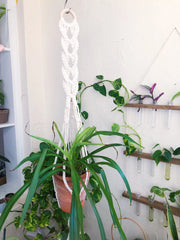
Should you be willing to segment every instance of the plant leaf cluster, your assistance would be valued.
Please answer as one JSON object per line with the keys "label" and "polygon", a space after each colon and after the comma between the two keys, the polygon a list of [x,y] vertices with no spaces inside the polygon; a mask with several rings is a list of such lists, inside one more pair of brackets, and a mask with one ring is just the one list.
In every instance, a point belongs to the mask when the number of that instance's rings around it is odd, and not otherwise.
{"label": "plant leaf cluster", "polygon": [[6,13],[6,8],[4,4],[0,5],[0,20]]}
{"label": "plant leaf cluster", "polygon": [[[118,164],[111,158],[100,154],[103,150],[125,145],[119,143],[103,144],[102,140],[97,141],[96,139],[102,139],[102,136],[119,136],[120,138],[124,138],[133,143],[136,144],[136,142],[128,136],[119,132],[105,131],[97,131],[95,127],[88,127],[81,131],[78,131],[73,142],[68,148],[58,128],[56,122],[53,125],[61,140],[63,146],[60,146],[54,142],[44,138],[31,135],[30,136],[45,143],[48,147],[42,147],[42,150],[39,154],[33,155],[22,160],[15,169],[29,161],[33,164],[37,161],[37,164],[34,169],[32,179],[30,176],[30,171],[26,168],[26,176],[24,185],[15,193],[6,206],[0,217],[0,229],[2,228],[3,224],[16,201],[20,198],[23,193],[29,188],[25,203],[24,204],[20,220],[19,226],[22,225],[28,213],[29,207],[35,197],[35,200],[37,196],[36,194],[39,187],[52,177],[55,174],[65,170],[56,166],[63,165],[70,171],[73,184],[70,220],[70,228],[69,232],[70,236],[70,240],[79,240],[80,238],[85,239],[83,224],[83,219],[84,219],[82,206],[80,200],[80,181],[83,186],[96,217],[100,231],[101,239],[107,239],[101,218],[89,191],[82,180],[79,174],[79,166],[80,166],[88,170],[96,181],[100,189],[108,202],[109,208],[113,222],[117,227],[120,235],[123,240],[126,240],[126,237],[119,222],[113,203],[111,194],[106,176],[103,167],[107,166],[117,171],[124,182],[131,199],[131,192],[129,184],[124,174]],[[84,146],[88,147],[89,145],[94,146],[95,149],[87,153],[87,156],[81,156],[80,152]],[[55,164],[50,162],[50,165],[43,167],[48,158],[52,160],[55,156],[59,161]],[[44,219],[42,224],[47,223]],[[92,141],[93,138],[96,142]],[[58,149],[59,153],[56,152]],[[87,160],[90,159],[90,162]]]}
{"label": "plant leaf cluster", "polygon": [[156,164],[157,165],[158,165],[160,161],[167,162],[171,162],[172,157],[175,156],[180,155],[180,147],[178,147],[175,149],[174,150],[171,146],[169,149],[165,148],[160,148],[160,146],[161,145],[157,144],[152,148],[154,149],[158,147],[158,149],[153,152],[152,158],[155,160]]}
{"label": "plant leaf cluster", "polygon": [[[55,195],[52,178],[49,178],[37,189],[31,201],[24,220],[22,224],[25,230],[32,232],[38,230],[36,235],[35,240],[42,239],[59,239],[63,240],[67,239],[68,234],[69,230],[68,224],[69,214],[62,211],[58,206],[57,199],[56,201]],[[55,148],[44,142],[40,142],[40,151],[35,153],[31,153],[29,157],[25,158],[31,163],[28,167],[27,165],[22,171],[24,176],[24,184],[27,184],[33,177],[35,173],[35,170],[38,164],[39,159],[41,155],[45,149],[49,149],[50,152],[56,154]],[[49,167],[53,164],[54,160],[53,154],[51,155],[47,155],[43,164],[41,171]],[[14,218],[14,223],[17,229],[21,224],[21,215]],[[46,228],[48,233],[44,236],[41,230]],[[61,238],[59,238],[59,234],[61,234]],[[24,236],[28,239],[27,235]],[[22,205],[23,210],[24,205]]]}
{"label": "plant leaf cluster", "polygon": [[[87,111],[81,111],[82,105],[82,96],[85,91],[90,88],[92,88],[103,96],[107,96],[107,95],[111,97],[115,106],[116,107],[112,110],[115,110],[123,106],[128,102],[129,98],[129,94],[127,89],[123,83],[122,82],[121,78],[116,79],[112,81],[113,80],[106,80],[103,75],[98,75],[96,76],[97,82],[95,83],[87,86],[84,82],[80,81],[78,84],[78,92],[77,96],[78,106],[81,114],[84,119],[87,120],[89,115]],[[111,88],[107,88],[106,83],[108,83]],[[122,89],[124,90],[125,94],[123,94],[121,93]]]}
{"label": "plant leaf cluster", "polygon": [[[138,139],[141,146],[141,139],[139,135],[135,129],[128,125],[126,121],[125,122],[124,112],[122,111],[122,107],[128,103],[129,99],[129,93],[126,87],[122,82],[121,78],[118,78],[112,81],[113,80],[106,80],[103,75],[98,75],[96,76],[97,82],[91,85],[86,85],[84,82],[80,81],[78,90],[77,99],[79,110],[82,116],[86,121],[89,117],[89,113],[86,111],[82,111],[82,97],[84,93],[85,93],[87,89],[92,88],[103,96],[107,96],[107,95],[111,97],[115,106],[112,110],[113,111],[117,110],[119,112],[124,115],[123,116],[124,125],[120,126],[119,124],[115,123],[112,124],[112,131],[115,132],[119,132],[121,127],[132,130],[132,134],[128,134],[131,135],[135,135]],[[126,151],[127,155],[128,155],[134,152],[136,148],[136,146],[134,146],[132,142],[130,144],[127,139],[123,139],[126,143],[124,144],[128,147],[126,147]],[[110,89],[105,85],[107,84],[111,87]]]}
{"label": "plant leaf cluster", "polygon": [[142,104],[144,99],[147,98],[153,99],[152,100],[153,104],[156,104],[159,99],[164,93],[165,92],[160,93],[159,95],[155,97],[154,94],[154,90],[157,84],[155,82],[151,87],[147,85],[141,85],[144,89],[148,90],[149,94],[141,95],[143,94],[137,94],[133,91],[132,90],[130,91],[134,94],[133,95],[130,99],[130,100],[137,101],[140,103],[138,104]]}
{"label": "plant leaf cluster", "polygon": [[[169,227],[173,240],[177,240],[179,239],[178,236],[177,230],[174,218],[169,204],[165,192],[170,192],[169,197],[171,194],[171,197],[169,199],[170,201],[173,200],[172,194],[173,196],[174,192],[173,191],[172,193],[170,189],[166,188],[161,188],[158,186],[153,186],[150,191],[152,193],[153,193],[158,196],[165,199],[166,203],[166,207],[167,211],[166,211],[168,222]],[[180,195],[179,191],[176,191],[178,195],[179,193]]]}

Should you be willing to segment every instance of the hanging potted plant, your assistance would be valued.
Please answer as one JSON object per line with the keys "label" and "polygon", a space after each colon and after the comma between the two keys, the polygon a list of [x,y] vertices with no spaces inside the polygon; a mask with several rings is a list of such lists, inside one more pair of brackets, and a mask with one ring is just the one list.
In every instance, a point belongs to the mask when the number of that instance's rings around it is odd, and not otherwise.
{"label": "hanging potted plant", "polygon": [[4,103],[4,98],[5,98],[2,88],[2,80],[0,80],[0,123],[6,123],[8,120],[9,110],[4,108],[3,109]]}
{"label": "hanging potted plant", "polygon": [[[34,169],[33,178],[26,182],[15,194],[7,204],[0,218],[0,229],[2,228],[3,224],[12,208],[15,203],[25,191],[29,188],[28,192],[22,213],[20,223],[21,226],[28,210],[29,206],[36,191],[43,182],[53,176],[60,175],[64,172],[70,175],[72,182],[72,186],[70,220],[70,227],[69,236],[70,240],[75,240],[84,239],[85,237],[83,225],[83,207],[81,203],[80,194],[83,188],[90,202],[96,217],[100,231],[101,239],[106,239],[106,236],[102,221],[89,191],[86,185],[81,178],[80,173],[91,174],[94,178],[102,191],[108,203],[110,211],[114,224],[116,224],[120,235],[123,240],[127,239],[119,222],[113,203],[109,186],[106,175],[103,168],[104,165],[116,170],[122,178],[131,197],[130,187],[124,174],[118,164],[111,158],[105,155],[100,154],[103,150],[125,145],[118,143],[103,144],[101,137],[104,136],[118,136],[131,142],[137,144],[128,135],[116,132],[108,131],[97,131],[95,127],[88,127],[82,131],[78,131],[74,139],[70,145],[66,144],[55,122],[53,124],[62,142],[62,146],[59,145],[47,139],[30,135],[32,137],[44,142],[59,151],[56,153],[49,148],[44,148],[43,152],[36,156],[36,160],[32,157],[28,157],[21,161],[19,165],[16,168],[29,161],[33,162],[38,159],[36,168]],[[48,156],[55,157],[57,161],[46,168],[42,168],[45,160]],[[95,149],[91,151],[88,150],[84,156],[81,156],[82,149],[90,145],[95,147]],[[92,142],[92,140],[98,138],[98,142]],[[55,191],[57,186],[55,182]],[[97,158],[100,161],[96,162]]]}

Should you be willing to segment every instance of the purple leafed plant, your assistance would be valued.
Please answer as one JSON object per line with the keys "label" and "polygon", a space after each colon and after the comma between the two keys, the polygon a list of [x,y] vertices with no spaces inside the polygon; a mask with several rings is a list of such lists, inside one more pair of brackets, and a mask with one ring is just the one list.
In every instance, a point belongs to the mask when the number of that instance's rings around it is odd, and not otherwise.
{"label": "purple leafed plant", "polygon": [[160,93],[157,97],[154,97],[154,90],[157,84],[155,83],[151,86],[153,87],[150,87],[146,85],[142,85],[142,87],[146,88],[150,93],[152,95],[149,95],[150,99],[151,97],[153,101],[153,104],[156,104],[159,99],[164,93],[165,92]]}
{"label": "purple leafed plant", "polygon": [[157,97],[154,97],[154,90],[157,84],[155,83],[151,86],[153,87],[151,87],[147,85],[141,85],[141,86],[149,91],[149,94],[147,95],[136,94],[135,92],[131,90],[131,91],[133,94],[134,95],[130,98],[130,102],[131,100],[138,101],[140,105],[141,104],[142,104],[144,99],[147,98],[151,98],[153,102],[153,104],[156,104],[159,99],[164,93],[165,92],[160,93]]}

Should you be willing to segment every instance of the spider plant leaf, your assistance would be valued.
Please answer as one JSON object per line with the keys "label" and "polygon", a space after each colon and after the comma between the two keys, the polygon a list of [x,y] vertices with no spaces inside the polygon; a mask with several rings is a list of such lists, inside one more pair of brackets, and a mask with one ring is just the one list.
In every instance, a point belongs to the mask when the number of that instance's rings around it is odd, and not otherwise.
{"label": "spider plant leaf", "polygon": [[111,192],[109,186],[104,170],[103,171],[102,169],[101,174],[104,184],[106,191],[109,196],[109,200],[108,202],[109,208],[113,222],[113,224],[117,226],[120,236],[123,240],[127,240],[126,236],[122,228],[118,218],[116,212],[114,208],[112,199],[111,194]]}
{"label": "spider plant leaf", "polygon": [[93,201],[89,192],[89,191],[86,186],[82,180],[81,178],[80,180],[82,185],[86,193],[88,198],[93,210],[97,220],[100,232],[101,238],[102,240],[106,240],[106,237],[104,228],[101,218],[95,205]]}
{"label": "spider plant leaf", "polygon": [[97,131],[91,136],[93,137],[98,135],[111,136],[119,136],[126,139],[131,142],[137,145],[138,147],[143,148],[140,144],[139,144],[126,134],[121,133],[117,132],[107,131]]}
{"label": "spider plant leaf", "polygon": [[38,185],[39,177],[40,172],[43,164],[46,157],[47,149],[45,149],[42,154],[36,167],[32,181],[28,193],[24,206],[23,211],[21,217],[20,225],[22,225],[23,222],[28,209],[31,202],[32,198],[34,195],[36,191]]}
{"label": "spider plant leaf", "polygon": [[64,156],[68,158],[68,154],[67,147],[65,148],[66,150],[63,149],[55,143],[54,142],[44,138],[39,137],[32,135],[28,135],[30,136],[31,136],[31,137],[44,142],[48,144],[49,144],[54,147],[61,152]]}
{"label": "spider plant leaf", "polygon": [[174,218],[169,205],[167,201],[167,213],[168,223],[170,230],[171,235],[173,239],[174,240],[178,240],[178,235],[175,222],[174,219]]}
{"label": "spider plant leaf", "polygon": [[14,194],[6,205],[0,217],[0,230],[2,229],[3,225],[11,210],[14,205],[17,201],[27,189],[30,185],[30,182],[29,182],[25,184]]}
{"label": "spider plant leaf", "polygon": [[[130,186],[126,177],[122,170],[116,162],[112,159],[108,157],[99,155],[95,155],[92,157],[96,158],[100,158],[108,162],[110,167],[115,169],[118,172],[122,179],[127,189],[129,195],[130,201],[131,204],[132,200],[132,196]],[[98,165],[100,165],[102,164],[97,162]]]}

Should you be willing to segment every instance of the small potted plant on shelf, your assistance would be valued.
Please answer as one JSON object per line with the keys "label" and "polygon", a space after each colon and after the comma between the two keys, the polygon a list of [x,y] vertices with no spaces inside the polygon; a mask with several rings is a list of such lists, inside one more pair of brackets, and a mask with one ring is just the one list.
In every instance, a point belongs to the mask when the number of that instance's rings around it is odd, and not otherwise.
{"label": "small potted plant on shelf", "polygon": [[4,104],[5,100],[4,102],[5,97],[2,89],[2,80],[0,80],[0,123],[6,123],[8,120],[9,110],[4,108],[3,109]]}
{"label": "small potted plant on shelf", "polygon": [[[136,144],[136,142],[127,135],[121,133],[109,131],[97,131],[95,127],[88,127],[81,131],[78,131],[74,139],[71,143],[66,145],[56,123],[53,124],[60,138],[62,143],[61,147],[54,142],[43,138],[30,135],[32,137],[46,143],[49,147],[45,147],[42,152],[33,157],[28,157],[21,161],[19,165],[16,168],[29,161],[33,163],[37,160],[36,166],[33,172],[33,177],[26,182],[24,184],[15,194],[7,204],[0,218],[0,229],[2,228],[3,224],[12,208],[15,203],[25,191],[29,188],[28,192],[21,216],[20,225],[21,226],[27,214],[28,210],[37,190],[42,184],[53,176],[56,175],[60,176],[63,171],[69,174],[72,180],[72,187],[71,206],[70,217],[69,236],[70,240],[74,240],[85,239],[83,223],[83,209],[80,198],[80,194],[82,187],[86,193],[95,214],[101,234],[101,239],[106,239],[106,236],[102,221],[89,191],[86,185],[81,178],[80,173],[88,172],[93,176],[104,195],[108,203],[110,212],[114,223],[117,227],[120,235],[123,240],[127,239],[123,231],[114,207],[109,186],[106,175],[103,168],[104,165],[116,170],[122,178],[125,184],[131,199],[131,193],[129,184],[124,174],[118,164],[110,157],[100,154],[103,150],[125,145],[121,143],[116,143],[104,144],[102,141],[102,136],[118,136]],[[43,165],[48,157],[56,157],[58,162],[54,163],[52,162],[48,167],[42,168]],[[82,149],[90,145],[95,147],[95,149],[87,152],[85,156],[81,156]],[[99,142],[94,142],[97,138]],[[54,149],[58,150],[55,154]],[[63,165],[67,168],[62,168]],[[97,158],[100,160],[96,162]]]}
{"label": "small potted plant on shelf", "polygon": [[0,155],[0,185],[2,185],[6,183],[6,173],[5,162],[9,162],[9,160],[5,157],[2,155]]}

